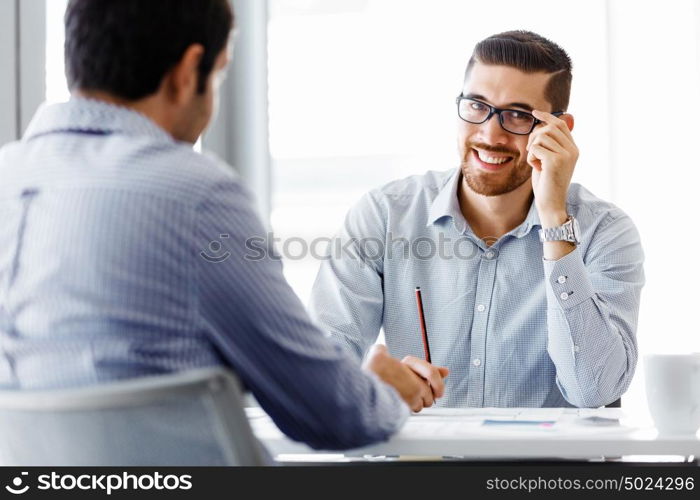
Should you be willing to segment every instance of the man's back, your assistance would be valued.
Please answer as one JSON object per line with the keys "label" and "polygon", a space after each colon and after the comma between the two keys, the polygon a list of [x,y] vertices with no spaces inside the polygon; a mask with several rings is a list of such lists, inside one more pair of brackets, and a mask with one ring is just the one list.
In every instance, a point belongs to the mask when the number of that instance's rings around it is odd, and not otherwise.
{"label": "man's back", "polygon": [[[252,199],[226,167],[197,154],[134,110],[74,97],[69,103],[40,110],[22,141],[0,149],[0,340],[0,385],[16,389],[78,386],[220,364],[232,368],[284,433],[317,448],[350,448],[385,439],[402,424],[408,414],[398,392],[365,373],[315,327],[282,275],[280,261],[270,258],[247,260],[246,239],[264,234],[264,227],[252,211]],[[224,246],[214,258],[206,253],[217,250],[210,242],[221,239]],[[198,424],[184,420],[184,432]]]}
{"label": "man's back", "polygon": [[202,249],[195,246],[195,211],[207,188],[228,176],[185,144],[179,144],[139,113],[85,100],[53,108],[49,117],[34,125],[23,141],[7,146],[0,154],[0,211],[3,222],[0,231],[0,318],[4,349],[0,378],[3,385],[30,388],[77,385],[218,364],[219,358],[196,319],[194,256]]}

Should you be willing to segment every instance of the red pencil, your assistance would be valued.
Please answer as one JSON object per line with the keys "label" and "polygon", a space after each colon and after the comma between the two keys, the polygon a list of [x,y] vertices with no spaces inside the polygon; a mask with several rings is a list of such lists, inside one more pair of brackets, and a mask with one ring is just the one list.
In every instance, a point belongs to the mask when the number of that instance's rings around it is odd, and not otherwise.
{"label": "red pencil", "polygon": [[424,349],[425,359],[427,362],[432,363],[431,358],[429,346],[427,329],[425,319],[420,288],[421,287],[415,287],[415,293],[417,306],[421,330],[422,336],[422,340]]}

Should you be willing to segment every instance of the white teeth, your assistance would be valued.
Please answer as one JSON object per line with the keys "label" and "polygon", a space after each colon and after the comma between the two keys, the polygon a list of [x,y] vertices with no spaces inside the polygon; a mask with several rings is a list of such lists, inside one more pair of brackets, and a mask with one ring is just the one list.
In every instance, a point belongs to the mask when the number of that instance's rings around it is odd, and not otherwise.
{"label": "white teeth", "polygon": [[479,150],[476,150],[480,160],[486,163],[493,164],[500,164],[504,163],[510,159],[510,157],[494,157],[486,156],[486,153]]}

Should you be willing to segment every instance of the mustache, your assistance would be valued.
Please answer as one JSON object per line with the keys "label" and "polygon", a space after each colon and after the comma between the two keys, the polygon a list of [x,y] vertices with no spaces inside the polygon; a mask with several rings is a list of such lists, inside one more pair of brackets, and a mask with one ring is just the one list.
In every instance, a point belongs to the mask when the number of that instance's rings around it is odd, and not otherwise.
{"label": "mustache", "polygon": [[469,151],[471,149],[478,149],[489,152],[505,154],[515,157],[519,156],[519,152],[510,149],[502,146],[494,146],[482,143],[466,142],[466,151]]}

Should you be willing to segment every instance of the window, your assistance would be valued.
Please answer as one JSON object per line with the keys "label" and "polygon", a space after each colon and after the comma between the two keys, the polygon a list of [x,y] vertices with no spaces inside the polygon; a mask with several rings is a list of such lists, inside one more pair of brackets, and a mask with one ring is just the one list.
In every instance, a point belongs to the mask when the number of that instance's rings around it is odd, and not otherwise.
{"label": "window", "polygon": [[67,101],[69,97],[64,68],[64,41],[65,37],[64,32],[63,17],[67,4],[67,0],[46,0],[46,102],[62,102]]}

